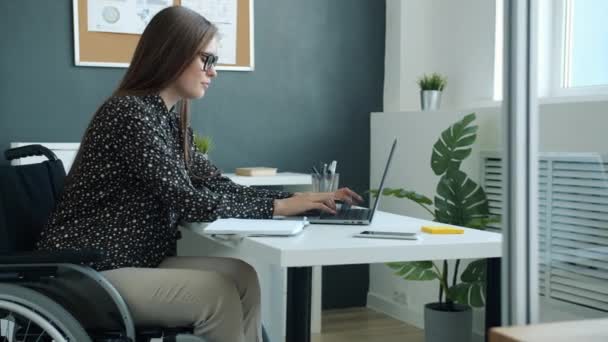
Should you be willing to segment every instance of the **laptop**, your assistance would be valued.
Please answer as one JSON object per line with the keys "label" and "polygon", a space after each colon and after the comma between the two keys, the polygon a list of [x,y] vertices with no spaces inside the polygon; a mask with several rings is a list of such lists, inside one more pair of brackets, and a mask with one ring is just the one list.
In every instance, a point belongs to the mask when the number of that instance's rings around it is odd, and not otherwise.
{"label": "laptop", "polygon": [[317,216],[307,216],[309,223],[316,224],[335,224],[358,225],[367,225],[371,224],[374,214],[378,207],[382,192],[384,188],[385,181],[397,143],[397,138],[393,142],[383,174],[380,184],[379,190],[379,194],[371,208],[353,208],[346,203],[342,205],[335,215],[323,212],[317,213]]}

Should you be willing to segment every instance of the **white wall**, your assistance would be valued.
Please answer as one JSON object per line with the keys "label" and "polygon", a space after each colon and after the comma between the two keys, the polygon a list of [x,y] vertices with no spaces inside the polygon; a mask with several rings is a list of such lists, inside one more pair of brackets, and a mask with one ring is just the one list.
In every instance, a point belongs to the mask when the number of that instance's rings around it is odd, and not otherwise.
{"label": "white wall", "polygon": [[424,73],[439,72],[448,77],[448,83],[443,100],[442,108],[450,110],[467,107],[472,102],[476,103],[491,100],[493,92],[494,46],[494,23],[495,9],[493,0],[462,0],[456,1],[434,0],[387,0],[387,11],[385,86],[384,111],[401,111],[416,110],[420,108],[419,93],[416,81]]}
{"label": "white wall", "polygon": [[539,110],[540,114],[539,127],[540,150],[544,152],[608,152],[608,142],[606,139],[606,131],[608,128],[608,101],[603,102],[590,102],[547,104],[541,105]]}
{"label": "white wall", "polygon": [[386,4],[386,22],[385,66],[384,91],[383,109],[389,111],[398,111],[401,107],[401,88],[400,84],[401,80],[400,74],[401,66],[400,62],[402,54],[401,50],[403,45],[398,43],[401,39],[402,32],[401,27],[401,13],[402,1],[396,0],[388,0]]}
{"label": "white wall", "polygon": [[[477,123],[480,127],[476,148],[465,166],[472,178],[478,181],[479,171],[478,151],[500,149],[503,134],[501,107],[479,108],[477,104],[489,102],[493,93],[495,8],[493,0],[467,0],[453,1],[431,0],[387,0],[386,53],[384,107],[385,113],[371,115],[399,115],[400,124],[382,128],[375,127],[372,118],[372,165],[370,185],[375,186],[374,140],[380,135],[389,138],[393,134],[404,134],[408,142],[400,141],[400,155],[395,161],[389,177],[389,186],[410,187],[428,195],[433,195],[437,179],[430,170],[430,150],[439,133],[460,116],[472,111],[477,113]],[[540,105],[540,152],[608,152],[608,143],[603,136],[608,124],[608,101],[546,104]],[[398,318],[422,327],[422,308],[425,303],[436,301],[438,290],[435,282],[407,282],[393,275],[390,269],[384,265],[371,265],[368,305]],[[419,109],[418,89],[415,82],[421,74],[435,71],[448,75],[448,85],[443,98],[441,112],[412,112]],[[429,219],[428,213],[408,201],[384,197],[381,210]],[[475,323],[478,333],[483,326],[482,316],[478,311]],[[541,314],[551,310],[547,307],[542,307]]]}

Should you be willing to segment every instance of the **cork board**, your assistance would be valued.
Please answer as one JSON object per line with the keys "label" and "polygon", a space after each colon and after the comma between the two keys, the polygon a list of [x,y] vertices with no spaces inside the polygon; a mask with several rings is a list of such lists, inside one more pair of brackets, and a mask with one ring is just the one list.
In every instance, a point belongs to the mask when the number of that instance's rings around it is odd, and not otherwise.
{"label": "cork board", "polygon": [[[128,67],[132,56],[141,35],[135,34],[113,33],[109,32],[94,32],[88,31],[87,12],[87,0],[73,0],[74,49],[75,65],[80,66],[107,67]],[[254,67],[253,24],[253,0],[237,0],[236,55],[236,64],[218,64],[216,70],[252,71]],[[173,0],[175,5],[180,5],[181,0]]]}

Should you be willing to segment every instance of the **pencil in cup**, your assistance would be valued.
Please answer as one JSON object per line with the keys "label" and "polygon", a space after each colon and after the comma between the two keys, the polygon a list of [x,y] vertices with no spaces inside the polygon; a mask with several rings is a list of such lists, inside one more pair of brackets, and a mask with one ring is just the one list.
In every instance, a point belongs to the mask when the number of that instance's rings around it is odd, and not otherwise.
{"label": "pencil in cup", "polygon": [[324,174],[326,175],[315,173],[311,174],[312,178],[312,192],[333,192],[338,189],[339,181],[339,173],[331,174]]}

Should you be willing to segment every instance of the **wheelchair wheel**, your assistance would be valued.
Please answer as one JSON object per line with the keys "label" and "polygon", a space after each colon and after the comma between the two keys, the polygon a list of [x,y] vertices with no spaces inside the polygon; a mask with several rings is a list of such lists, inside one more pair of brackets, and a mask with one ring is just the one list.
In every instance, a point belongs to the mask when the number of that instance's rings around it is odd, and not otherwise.
{"label": "wheelchair wheel", "polygon": [[24,287],[8,284],[0,284],[0,342],[31,342],[35,341],[44,342],[91,342],[90,338],[75,318],[61,306],[54,301],[40,293]]}

